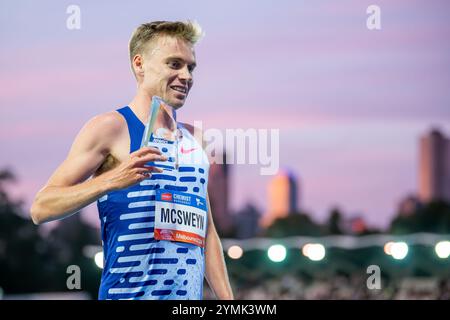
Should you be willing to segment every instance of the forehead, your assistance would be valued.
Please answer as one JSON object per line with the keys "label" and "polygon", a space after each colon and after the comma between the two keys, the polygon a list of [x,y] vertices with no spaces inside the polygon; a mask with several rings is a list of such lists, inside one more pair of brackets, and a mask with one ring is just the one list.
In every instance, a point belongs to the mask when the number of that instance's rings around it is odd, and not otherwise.
{"label": "forehead", "polygon": [[162,59],[171,58],[179,58],[184,60],[189,63],[195,63],[195,53],[193,45],[185,40],[176,37],[161,35],[163,36],[159,36],[148,46],[146,51],[151,55],[156,58]]}

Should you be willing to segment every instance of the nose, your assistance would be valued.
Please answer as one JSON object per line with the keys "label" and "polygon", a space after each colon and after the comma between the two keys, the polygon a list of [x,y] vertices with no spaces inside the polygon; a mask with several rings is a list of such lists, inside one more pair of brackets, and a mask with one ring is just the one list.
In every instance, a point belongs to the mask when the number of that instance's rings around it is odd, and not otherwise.
{"label": "nose", "polygon": [[191,85],[193,81],[193,79],[192,75],[187,66],[184,66],[180,71],[179,76],[180,80],[187,83],[187,84]]}

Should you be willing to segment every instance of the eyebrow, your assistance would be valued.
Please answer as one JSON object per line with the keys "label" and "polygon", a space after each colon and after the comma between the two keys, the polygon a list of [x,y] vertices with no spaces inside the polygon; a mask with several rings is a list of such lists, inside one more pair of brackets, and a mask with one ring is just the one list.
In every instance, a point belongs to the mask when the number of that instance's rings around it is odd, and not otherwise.
{"label": "eyebrow", "polygon": [[[170,56],[166,58],[167,62],[169,60],[180,60],[184,62],[187,62],[184,59],[178,56]],[[189,64],[188,62],[188,65],[194,68],[198,65],[194,62]]]}

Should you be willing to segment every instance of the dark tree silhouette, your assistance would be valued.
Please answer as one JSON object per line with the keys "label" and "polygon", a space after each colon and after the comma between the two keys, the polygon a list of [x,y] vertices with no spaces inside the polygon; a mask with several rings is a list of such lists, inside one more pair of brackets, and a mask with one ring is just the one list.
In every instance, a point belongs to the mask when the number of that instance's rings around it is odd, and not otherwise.
{"label": "dark tree silhouette", "polygon": [[40,227],[33,224],[29,216],[22,208],[22,201],[12,200],[7,191],[7,185],[17,180],[11,170],[4,169],[0,171],[0,286],[5,294],[19,294],[43,292],[67,292],[66,280],[69,275],[66,272],[68,266],[74,264],[80,266],[81,272],[81,290],[87,291],[94,299],[97,295],[101,272],[95,265],[92,258],[85,255],[84,248],[88,245],[100,245],[100,239],[97,230],[82,221],[78,214],[61,221],[58,226],[45,237]]}
{"label": "dark tree silhouette", "polygon": [[404,234],[420,232],[427,232],[445,234],[450,233],[450,204],[444,201],[433,201],[421,207],[413,214],[406,216],[398,215],[391,223],[390,232],[394,234]]}
{"label": "dark tree silhouette", "polygon": [[324,234],[323,227],[315,222],[311,219],[309,214],[301,213],[293,213],[286,216],[288,217],[276,219],[271,226],[267,228],[266,232],[266,236],[271,237],[282,237],[302,235],[307,236],[320,236]]}
{"label": "dark tree silhouette", "polygon": [[339,235],[344,233],[341,228],[342,215],[339,209],[335,208],[331,210],[327,223],[326,222],[327,233],[333,235]]}

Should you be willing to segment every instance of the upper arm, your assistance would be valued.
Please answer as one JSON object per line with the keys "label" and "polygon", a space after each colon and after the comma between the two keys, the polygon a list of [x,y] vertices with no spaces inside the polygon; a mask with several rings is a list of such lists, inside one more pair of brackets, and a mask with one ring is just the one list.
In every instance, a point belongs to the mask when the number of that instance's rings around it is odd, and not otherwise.
{"label": "upper arm", "polygon": [[209,194],[208,191],[206,196],[207,200],[207,205],[208,213],[207,211],[208,227],[208,233],[211,231],[216,231],[215,225],[213,220],[211,207],[210,204]]}
{"label": "upper arm", "polygon": [[82,182],[90,177],[98,168],[103,162],[110,151],[111,143],[117,135],[120,128],[120,115],[112,113],[107,113],[94,117],[85,124],[76,137],[65,160],[58,167],[47,182],[46,186],[70,186]]}

